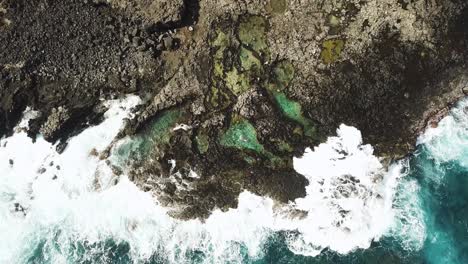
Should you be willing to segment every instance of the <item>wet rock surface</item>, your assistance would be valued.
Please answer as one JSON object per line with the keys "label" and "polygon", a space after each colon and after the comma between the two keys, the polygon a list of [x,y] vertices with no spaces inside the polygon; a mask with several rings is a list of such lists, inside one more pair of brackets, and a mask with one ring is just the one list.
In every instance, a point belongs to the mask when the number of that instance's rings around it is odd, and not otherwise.
{"label": "wet rock surface", "polygon": [[101,120],[103,111],[100,101],[130,93],[139,94],[144,101],[119,135],[125,142],[112,148],[122,161],[113,171],[126,174],[143,189],[153,193],[160,202],[173,208],[172,215],[182,218],[205,217],[215,208],[227,209],[236,206],[238,194],[245,189],[258,194],[272,197],[281,204],[305,195],[306,179],[292,169],[292,157],[301,155],[305,147],[320,144],[342,123],[360,128],[365,142],[375,146],[376,154],[390,160],[403,157],[413,149],[417,135],[427,124],[432,125],[445,109],[467,93],[468,79],[466,68],[468,31],[468,7],[465,1],[346,0],[312,1],[269,0],[265,1],[192,0],[166,1],[129,0],[93,1],[9,0],[0,3],[0,135],[10,134],[27,105],[40,112],[39,117],[30,121],[29,132],[32,137],[40,132],[50,141],[61,140],[60,149],[66,148],[66,138]]}

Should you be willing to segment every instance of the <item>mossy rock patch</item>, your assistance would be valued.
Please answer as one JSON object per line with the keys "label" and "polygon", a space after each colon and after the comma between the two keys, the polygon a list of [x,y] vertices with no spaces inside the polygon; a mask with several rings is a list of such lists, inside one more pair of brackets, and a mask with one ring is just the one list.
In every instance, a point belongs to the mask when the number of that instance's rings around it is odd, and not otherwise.
{"label": "mossy rock patch", "polygon": [[280,62],[279,62],[273,70],[274,71],[276,84],[282,89],[287,87],[290,84],[294,77],[295,71],[294,67],[290,61],[285,60]]}
{"label": "mossy rock patch", "polygon": [[210,42],[213,54],[213,68],[211,93],[208,101],[213,108],[224,109],[235,103],[237,97],[250,89],[253,85],[253,80],[257,80],[265,75],[264,62],[268,57],[269,51],[266,40],[267,22],[265,18],[261,16],[246,15],[240,18],[236,28],[230,28],[225,25],[234,21],[227,21],[226,24],[220,23],[214,31],[214,34]]}
{"label": "mossy rock patch", "polygon": [[267,21],[264,17],[260,16],[246,16],[241,18],[240,23],[238,29],[238,33],[239,39],[243,45],[244,45],[256,52],[261,56],[264,57],[268,55],[268,50],[269,50],[266,37],[267,29]]}
{"label": "mossy rock patch", "polygon": [[325,64],[330,64],[335,62],[338,61],[344,48],[345,44],[344,40],[336,39],[332,39],[334,40],[325,40],[322,46],[321,58]]}
{"label": "mossy rock patch", "polygon": [[267,12],[275,14],[280,14],[284,13],[287,9],[288,5],[287,0],[271,0],[267,3],[266,8]]}
{"label": "mossy rock patch", "polygon": [[250,87],[250,83],[247,75],[238,71],[237,68],[233,68],[232,70],[225,73],[225,83],[232,93],[237,96],[247,91]]}
{"label": "mossy rock patch", "polygon": [[195,142],[199,153],[201,154],[205,154],[208,151],[209,147],[209,140],[208,135],[203,132],[205,131],[199,131],[195,138]]}
{"label": "mossy rock patch", "polygon": [[242,68],[245,71],[252,71],[260,75],[263,71],[263,67],[261,62],[259,58],[255,56],[253,52],[245,47],[241,47],[239,56]]}

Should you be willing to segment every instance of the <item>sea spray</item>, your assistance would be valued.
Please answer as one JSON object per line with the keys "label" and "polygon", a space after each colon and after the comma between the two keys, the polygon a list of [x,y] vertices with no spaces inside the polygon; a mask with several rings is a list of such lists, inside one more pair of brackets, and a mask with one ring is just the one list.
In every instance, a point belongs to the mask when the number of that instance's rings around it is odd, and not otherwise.
{"label": "sea spray", "polygon": [[401,167],[405,168],[396,190],[392,210],[395,216],[390,230],[384,235],[395,241],[395,246],[406,252],[405,255],[417,252],[423,248],[427,235],[427,228],[424,222],[424,212],[421,197],[421,187],[418,180],[408,175],[409,164],[409,160],[405,159],[398,162]]}
{"label": "sea spray", "polygon": [[466,187],[468,183],[468,98],[461,101],[450,111],[449,115],[440,121],[437,127],[430,128],[418,138],[418,150],[412,165],[411,176],[419,180],[420,188],[419,195],[424,216],[423,220],[427,230],[427,237],[425,241],[423,253],[427,264],[455,264],[468,263],[468,246],[467,242],[468,232],[468,205],[468,192]]}
{"label": "sea spray", "polygon": [[418,139],[418,145],[424,145],[436,162],[441,163],[449,161],[459,162],[461,166],[468,167],[468,98],[459,102],[458,105],[451,110],[449,115],[440,121],[437,127],[429,128]]}
{"label": "sea spray", "polygon": [[[55,150],[55,146],[47,142],[40,136],[33,142],[21,128],[27,125],[27,120],[34,117],[28,111],[13,136],[1,140],[0,157],[0,190],[0,234],[10,239],[2,239],[0,243],[0,263],[27,263],[32,261],[35,248],[40,244],[47,246],[51,237],[55,238],[54,232],[64,229],[55,227],[68,224],[75,216],[84,219],[89,219],[90,211],[80,211],[79,206],[90,201],[88,196],[100,195],[93,191],[98,169],[104,166],[104,162],[90,155],[92,150],[102,151],[111,143],[122,125],[123,119],[129,115],[129,109],[139,103],[140,99],[135,96],[130,96],[123,100],[115,100],[106,103],[109,108],[105,115],[106,120],[98,126],[90,127],[74,138],[70,139],[69,144],[63,154],[58,154]],[[79,233],[88,227],[82,223],[78,226],[71,226]],[[44,256],[49,262],[55,259],[51,256]],[[94,205],[89,203],[89,208]],[[93,232],[98,232],[97,227]]]}
{"label": "sea spray", "polygon": [[321,144],[313,150],[307,149],[303,157],[294,159],[294,168],[309,180],[309,184],[306,189],[307,193],[306,197],[297,199],[294,205],[296,209],[307,212],[307,216],[299,220],[295,220],[290,223],[289,229],[299,231],[300,235],[289,242],[293,251],[300,254],[315,256],[327,248],[342,254],[346,254],[357,248],[368,248],[373,240],[377,240],[388,231],[391,226],[394,216],[392,205],[398,179],[400,175],[399,168],[391,168],[390,172],[385,171],[378,158],[373,155],[373,148],[369,145],[363,145],[361,134],[356,128],[341,125],[337,132],[337,136],[329,138],[326,143]]}
{"label": "sea spray", "polygon": [[216,209],[205,222],[198,220],[182,221],[171,218],[151,195],[140,190],[123,175],[118,178],[114,175],[108,163],[91,154],[107,149],[120,129],[124,118],[130,115],[129,109],[138,103],[138,98],[130,97],[121,101],[108,102],[110,108],[102,124],[89,128],[70,140],[67,149],[61,154],[55,153],[54,146],[40,138],[34,144],[23,131],[1,141],[9,143],[4,148],[0,148],[0,160],[14,159],[13,165],[3,162],[0,166],[0,232],[11,239],[0,241],[0,263],[75,263],[80,262],[103,263],[243,263],[264,257],[264,246],[275,233],[285,234],[289,249],[298,254],[316,256],[326,248],[344,254],[359,248],[367,248],[391,229],[396,214],[392,204],[400,176],[400,166],[396,165],[386,172],[370,146],[363,145],[360,133],[357,129],[342,125],[337,134],[313,150],[308,149],[303,157],[295,159],[295,169],[309,179],[310,184],[307,188],[307,196],[287,205],[277,206],[272,199],[245,192],[240,194],[238,208],[222,212]]}

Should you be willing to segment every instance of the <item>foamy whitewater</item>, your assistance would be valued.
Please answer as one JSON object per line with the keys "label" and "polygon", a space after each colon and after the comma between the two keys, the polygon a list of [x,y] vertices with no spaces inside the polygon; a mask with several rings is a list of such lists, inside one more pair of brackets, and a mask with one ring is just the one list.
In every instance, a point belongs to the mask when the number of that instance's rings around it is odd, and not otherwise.
{"label": "foamy whitewater", "polygon": [[[307,149],[302,158],[294,158],[294,168],[308,179],[307,196],[287,205],[278,205],[266,197],[260,197],[245,191],[240,195],[238,208],[226,212],[216,211],[203,223],[197,220],[183,221],[172,219],[154,198],[140,190],[124,176],[114,177],[109,163],[91,153],[104,151],[110,145],[122,126],[125,118],[131,118],[130,109],[140,103],[139,97],[131,96],[124,99],[105,102],[109,108],[102,123],[87,129],[70,140],[68,146],[62,154],[57,153],[54,146],[40,137],[33,143],[20,128],[28,123],[22,122],[14,135],[0,140],[0,233],[4,239],[0,239],[0,263],[110,263],[115,261],[115,252],[128,250],[129,259],[119,259],[122,263],[240,263],[264,257],[264,247],[273,234],[282,233],[289,251],[305,256],[317,256],[326,249],[339,254],[347,254],[357,249],[365,249],[384,237],[394,237],[406,250],[421,250],[427,235],[418,193],[420,186],[416,180],[407,178],[408,162],[402,161],[385,170],[378,157],[374,156],[372,146],[362,144],[361,133],[355,128],[344,125],[340,126],[335,137],[313,149]],[[438,132],[431,131],[419,141],[424,143],[436,137]],[[466,148],[449,155],[465,155]],[[444,119],[438,131],[451,122]],[[35,116],[27,112],[24,120]],[[201,260],[194,261],[195,256],[201,256]]]}
{"label": "foamy whitewater", "polygon": [[441,120],[436,128],[430,128],[422,135],[418,139],[418,145],[425,145],[438,162],[456,161],[460,162],[463,167],[468,167],[468,98],[458,103],[457,107],[453,108],[448,116]]}

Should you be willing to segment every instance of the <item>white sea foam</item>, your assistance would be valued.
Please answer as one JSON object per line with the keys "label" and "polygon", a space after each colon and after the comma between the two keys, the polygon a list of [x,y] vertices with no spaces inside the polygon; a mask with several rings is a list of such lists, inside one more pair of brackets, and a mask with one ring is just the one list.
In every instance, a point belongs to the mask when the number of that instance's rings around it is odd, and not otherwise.
{"label": "white sea foam", "polygon": [[[428,128],[425,132],[418,137],[417,143],[421,148],[415,154],[426,182],[431,182],[432,187],[441,187],[445,176],[444,168],[439,168],[439,164],[458,162],[461,166],[468,167],[468,99],[464,99],[457,104],[457,106],[451,109],[449,115],[445,117],[438,123],[437,127]],[[428,230],[424,219],[431,216],[432,212],[425,212],[426,209],[423,203],[423,199],[427,199],[428,193],[424,193],[417,179],[413,178],[404,178],[399,185],[394,203],[394,210],[397,214],[391,231],[391,235],[399,238],[402,246],[408,251],[414,251],[423,248],[425,242],[430,232],[434,232],[434,230]],[[404,160],[399,163],[408,170],[410,170],[408,160]],[[429,159],[419,159],[417,155],[429,155]],[[426,164],[422,162],[428,162],[431,164]]]}
{"label": "white sea foam", "polygon": [[17,126],[17,129],[25,129],[29,128],[29,121],[38,117],[39,116],[39,112],[29,107],[27,107],[24,112],[23,115],[23,117],[21,121]]}
{"label": "white sea foam", "polygon": [[[122,101],[112,101],[108,103],[110,107],[105,116],[106,120],[98,126],[92,127],[71,139],[65,151],[60,155],[55,151],[55,147],[39,136],[35,143],[23,132],[19,132],[8,138],[0,140],[0,162],[0,235],[10,238],[0,240],[0,263],[21,263],[24,248],[32,244],[29,240],[40,239],[41,233],[53,226],[71,219],[75,221],[91,219],[92,211],[80,210],[81,206],[90,202],[93,196],[100,194],[93,192],[94,185],[101,167],[105,174],[105,163],[97,158],[90,155],[93,148],[99,151],[104,150],[111,142],[122,125],[123,118],[127,116],[127,108],[134,106],[139,102],[139,97],[132,96]],[[80,224],[80,228],[85,229],[89,227],[86,222]],[[89,207],[99,206],[99,203],[89,203]],[[32,118],[29,113],[24,118]],[[19,124],[24,126],[24,121]],[[27,213],[24,217],[23,210]]]}
{"label": "white sea foam", "polygon": [[392,227],[388,235],[398,240],[398,242],[403,249],[408,252],[415,252],[421,250],[427,237],[427,228],[424,219],[424,211],[421,199],[421,187],[417,180],[413,178],[403,178],[398,186],[393,208],[395,215]]}
{"label": "white sea foam", "polygon": [[427,129],[424,134],[418,138],[418,144],[423,144],[427,147],[431,154],[437,162],[458,161],[463,167],[468,167],[468,98],[458,103],[457,107],[453,108],[448,116],[442,119],[439,123],[437,127]]}
{"label": "white sea foam", "polygon": [[[360,133],[357,129],[342,125],[336,136],[312,150],[308,149],[303,157],[293,160],[296,170],[306,176],[310,183],[307,189],[307,196],[279,209],[271,199],[244,192],[240,195],[238,208],[226,212],[216,211],[203,223],[199,220],[181,221],[168,217],[166,209],[158,205],[150,195],[141,191],[123,175],[116,185],[112,184],[114,177],[106,162],[90,154],[95,149],[99,152],[107,148],[119,130],[125,117],[129,115],[128,108],[138,103],[138,98],[130,97],[122,101],[112,101],[104,123],[88,129],[70,140],[67,149],[61,154],[56,153],[53,146],[39,137],[34,144],[22,131],[1,141],[9,143],[0,150],[0,234],[11,239],[0,239],[0,263],[25,263],[40,243],[44,243],[42,250],[49,263],[73,263],[78,257],[77,240],[92,244],[108,239],[127,242],[130,246],[130,254],[134,260],[148,259],[156,252],[170,263],[189,263],[190,253],[202,252],[207,263],[240,263],[244,255],[254,258],[262,255],[262,247],[272,232],[283,231],[288,234],[288,247],[298,254],[316,256],[326,247],[340,253],[347,253],[357,248],[368,248],[372,240],[378,240],[392,228],[396,212],[393,207],[401,166],[395,165],[388,173],[384,170],[378,158],[374,156],[372,146],[363,145]],[[14,212],[14,202],[25,208],[25,215],[21,212]],[[288,213],[297,210],[305,212],[301,218]],[[9,159],[15,161],[10,166]],[[93,251],[85,254],[98,254]]]}
{"label": "white sea foam", "polygon": [[388,174],[384,169],[378,158],[373,155],[373,148],[369,145],[363,145],[361,133],[355,128],[342,125],[338,131],[338,136],[329,138],[327,142],[318,146],[313,151],[308,149],[302,158],[294,159],[294,168],[309,180],[306,198],[296,199],[295,208],[308,212],[304,219],[288,222],[288,228],[292,230],[297,229],[300,234],[299,239],[295,238],[290,243],[293,250],[298,253],[305,255],[316,255],[326,248],[345,254],[357,248],[368,248],[373,240],[377,240],[388,231],[394,218],[392,207],[397,181],[400,175],[399,168],[393,168]]}

